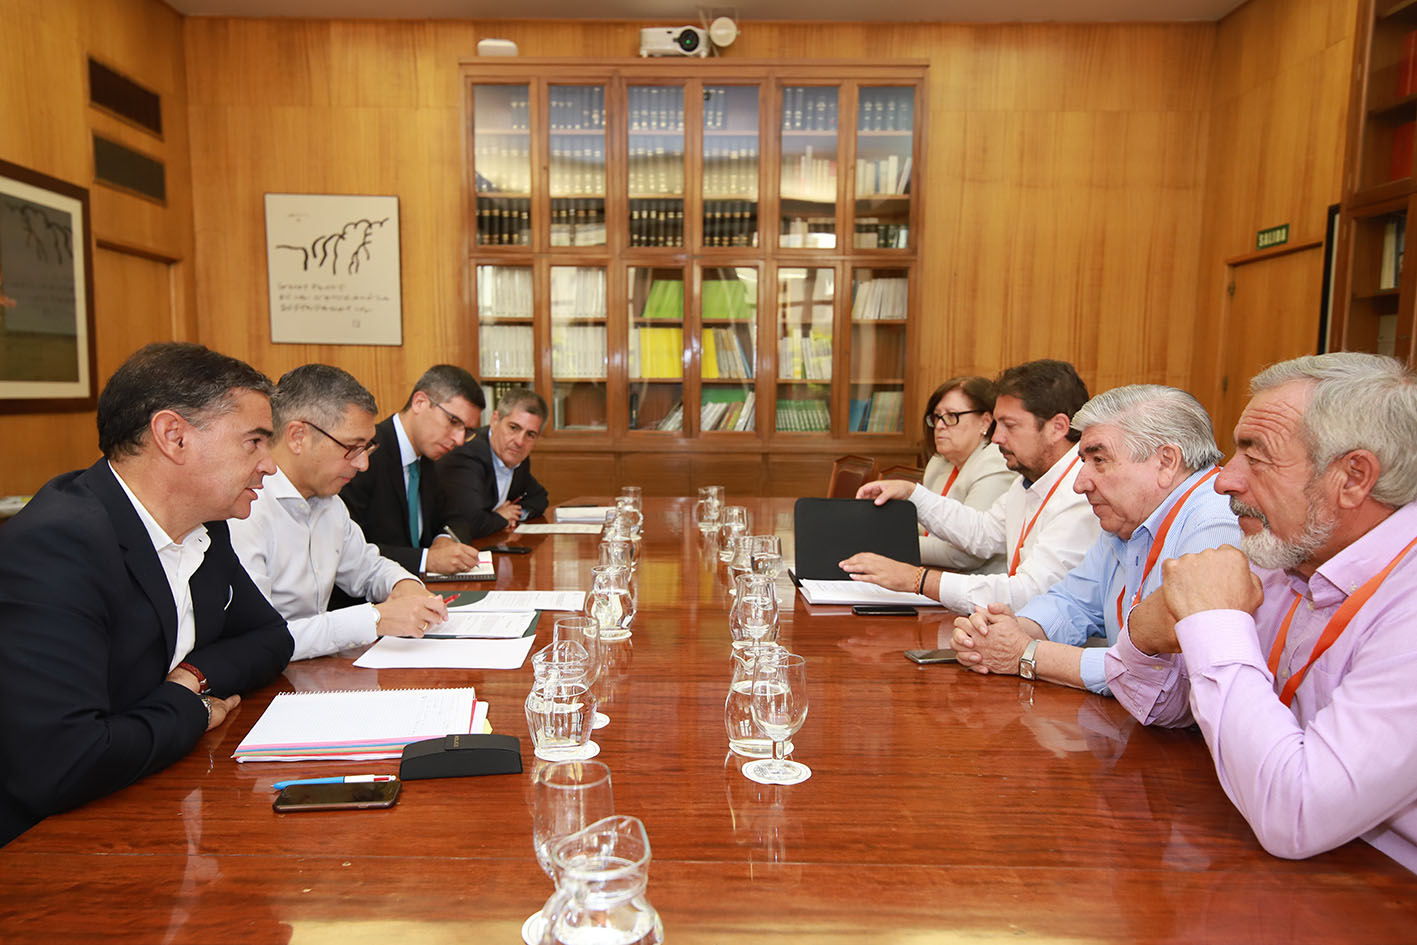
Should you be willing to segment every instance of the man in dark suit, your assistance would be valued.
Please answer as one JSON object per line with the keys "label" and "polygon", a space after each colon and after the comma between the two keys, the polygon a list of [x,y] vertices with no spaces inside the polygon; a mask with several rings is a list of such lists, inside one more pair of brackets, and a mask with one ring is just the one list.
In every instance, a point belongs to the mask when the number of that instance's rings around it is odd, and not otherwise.
{"label": "man in dark suit", "polygon": [[366,539],[378,546],[380,554],[394,560],[410,572],[459,573],[477,565],[477,550],[441,533],[448,521],[444,495],[434,463],[465,440],[466,433],[479,425],[485,401],[480,385],[470,373],[454,365],[434,365],[420,377],[402,410],[376,425],[377,451],[370,456],[368,468],[357,475],[339,492],[353,519],[362,529]]}
{"label": "man in dark suit", "polygon": [[547,492],[531,474],[529,457],[548,414],[544,400],[531,389],[518,388],[506,392],[497,403],[490,426],[476,431],[468,442],[452,451],[438,463],[438,476],[446,492],[448,526],[465,542],[516,526],[519,521],[542,514],[548,505]]}
{"label": "man in dark suit", "polygon": [[54,478],[0,532],[0,845],[45,817],[113,792],[180,759],[240,701],[238,693],[264,686],[279,675],[293,652],[285,622],[253,585],[230,546],[225,519],[245,517],[264,477],[275,470],[266,445],[271,434],[270,381],[247,365],[194,344],[149,344],[129,358],[108,381],[97,406],[100,460],[91,467]]}

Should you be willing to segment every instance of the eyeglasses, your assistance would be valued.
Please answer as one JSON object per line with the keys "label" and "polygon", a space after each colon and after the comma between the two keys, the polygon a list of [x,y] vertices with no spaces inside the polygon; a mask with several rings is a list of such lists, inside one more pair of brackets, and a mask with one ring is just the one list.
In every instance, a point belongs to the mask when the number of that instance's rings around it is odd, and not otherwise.
{"label": "eyeglasses", "polygon": [[442,404],[434,402],[433,405],[443,412],[448,419],[451,426],[454,431],[466,431],[467,425],[463,419],[445,408]]}
{"label": "eyeglasses", "polygon": [[968,410],[964,411],[948,411],[927,413],[924,418],[924,422],[927,429],[933,430],[937,424],[943,422],[946,427],[952,427],[959,423],[962,416],[973,414],[983,414],[984,410]]}
{"label": "eyeglasses", "polygon": [[349,445],[339,440],[329,433],[308,420],[302,420],[306,425],[314,429],[345,450],[345,459],[352,461],[358,458],[361,454],[370,455],[378,448],[378,442],[372,441],[363,444]]}

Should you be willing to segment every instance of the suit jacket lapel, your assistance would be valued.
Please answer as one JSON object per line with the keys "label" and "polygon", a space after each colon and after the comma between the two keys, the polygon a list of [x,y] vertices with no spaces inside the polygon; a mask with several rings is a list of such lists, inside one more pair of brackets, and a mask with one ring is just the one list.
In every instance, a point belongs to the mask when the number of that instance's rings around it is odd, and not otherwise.
{"label": "suit jacket lapel", "polygon": [[127,567],[135,582],[152,604],[162,629],[169,659],[175,650],[177,629],[177,612],[171,589],[148,532],[106,460],[99,460],[85,475],[86,483],[105,508],[113,524]]}
{"label": "suit jacket lapel", "polygon": [[[380,462],[379,477],[385,481],[382,487],[397,497],[394,512],[397,521],[402,523],[404,541],[412,546],[411,533],[407,513],[407,490],[404,479],[402,460],[397,433],[392,415],[376,427],[376,439],[380,444],[370,463]],[[422,496],[422,477],[420,483],[420,496]]]}

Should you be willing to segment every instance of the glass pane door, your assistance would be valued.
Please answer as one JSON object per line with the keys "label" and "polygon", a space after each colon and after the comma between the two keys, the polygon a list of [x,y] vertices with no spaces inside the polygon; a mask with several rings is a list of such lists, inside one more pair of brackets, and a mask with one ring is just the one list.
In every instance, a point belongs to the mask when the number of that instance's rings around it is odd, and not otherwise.
{"label": "glass pane door", "polygon": [[758,243],[757,209],[759,141],[758,87],[754,86],[728,86],[704,88],[703,137],[703,246],[708,247],[756,247]]}
{"label": "glass pane door", "polygon": [[830,394],[832,374],[834,308],[834,270],[830,268],[786,268],[778,270],[777,300],[778,366],[776,430],[791,432],[820,432],[830,429]]}
{"label": "glass pane door", "polygon": [[529,113],[529,87],[525,85],[476,85],[474,89],[474,118],[473,139],[477,245],[530,245],[530,221],[531,159]]}
{"label": "glass pane door", "polygon": [[549,85],[548,90],[549,150],[550,246],[579,246],[604,245],[606,241],[605,208],[606,159],[604,89],[599,86]]}
{"label": "glass pane door", "polygon": [[[479,265],[476,269],[476,293],[479,330],[479,359],[480,377],[488,394],[495,400],[505,389],[532,386],[535,374],[532,271],[528,266]],[[488,410],[495,409],[495,402],[488,402]]]}
{"label": "glass pane door", "polygon": [[631,267],[629,271],[629,335],[628,339],[629,429],[679,431],[683,429],[684,289],[683,270],[675,268]]}
{"label": "glass pane door", "polygon": [[629,245],[636,247],[678,247],[683,245],[684,145],[684,115],[683,88],[676,86],[631,86],[627,89],[629,112],[628,156]]}
{"label": "glass pane door", "polygon": [[849,411],[849,432],[886,433],[903,433],[904,397],[907,349],[906,345],[908,272],[904,270],[858,268],[853,271],[851,323],[851,381]]}
{"label": "glass pane door", "polygon": [[855,174],[855,204],[854,247],[908,249],[914,131],[914,89],[907,87],[863,87],[860,91],[857,133],[857,154]]}
{"label": "glass pane door", "polygon": [[838,89],[834,87],[788,87],[782,89],[781,137],[782,141],[780,245],[785,248],[835,248],[836,240]]}
{"label": "glass pane door", "polygon": [[550,270],[550,301],[551,315],[553,418],[555,426],[562,430],[605,430],[607,425],[606,388],[607,369],[606,270],[600,267],[553,266]]}
{"label": "glass pane door", "polygon": [[705,431],[754,431],[758,270],[751,267],[703,269],[700,298],[702,331],[701,340],[701,402],[700,430]]}

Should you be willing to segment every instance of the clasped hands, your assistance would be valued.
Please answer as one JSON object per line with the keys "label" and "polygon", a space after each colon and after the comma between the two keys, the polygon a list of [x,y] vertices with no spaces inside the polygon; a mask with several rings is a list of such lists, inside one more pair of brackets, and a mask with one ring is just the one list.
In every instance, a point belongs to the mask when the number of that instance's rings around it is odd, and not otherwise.
{"label": "clasped hands", "polygon": [[960,665],[982,674],[1014,675],[1018,673],[1019,663],[1030,640],[1043,638],[1042,628],[1032,621],[1018,618],[1007,604],[992,603],[986,608],[978,608],[969,616],[956,618],[952,641]]}

